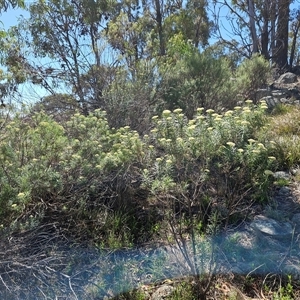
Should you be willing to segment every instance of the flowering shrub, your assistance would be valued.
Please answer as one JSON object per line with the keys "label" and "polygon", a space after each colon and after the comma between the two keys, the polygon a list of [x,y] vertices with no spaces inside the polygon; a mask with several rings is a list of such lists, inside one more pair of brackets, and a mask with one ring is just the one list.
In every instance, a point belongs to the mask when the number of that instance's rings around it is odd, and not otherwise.
{"label": "flowering shrub", "polygon": [[3,218],[7,216],[11,218],[14,216],[20,216],[32,199],[41,198],[48,192],[55,192],[61,189],[61,174],[57,171],[55,167],[61,159],[61,154],[65,146],[67,140],[64,136],[64,131],[63,127],[55,122],[45,114],[41,113],[33,116],[30,121],[22,118],[18,115],[6,125],[4,129],[0,146],[1,183],[0,200],[0,216]]}
{"label": "flowering shrub", "polygon": [[170,199],[179,202],[182,211],[188,211],[192,205],[202,209],[202,219],[206,218],[207,208],[213,206],[218,210],[224,210],[226,218],[236,213],[245,206],[249,207],[253,201],[266,196],[267,188],[270,177],[265,171],[276,167],[274,157],[269,157],[268,145],[264,145],[254,139],[256,131],[266,122],[265,112],[266,104],[262,103],[256,108],[251,101],[246,101],[246,105],[242,107],[235,107],[233,111],[228,111],[221,115],[216,113],[211,109],[198,108],[197,113],[193,119],[187,120],[180,109],[176,109],[172,112],[168,110],[164,110],[161,117],[156,116],[152,118],[155,125],[151,132],[151,140],[156,153],[152,155],[153,159],[143,171],[144,182],[161,203],[169,203],[171,207],[174,203]]}
{"label": "flowering shrub", "polygon": [[[80,222],[78,220],[98,218],[97,214],[104,207],[112,207],[116,201],[122,197],[121,190],[125,194],[123,185],[119,188],[121,176],[126,183],[126,174],[130,172],[131,164],[140,162],[143,156],[143,143],[136,132],[132,131],[127,127],[117,129],[109,128],[104,111],[96,111],[87,117],[76,113],[66,124],[61,125],[42,112],[34,114],[31,118],[17,115],[10,121],[5,126],[0,145],[1,186],[0,195],[0,224],[8,225],[14,220],[26,220],[31,217],[42,220],[49,214],[65,214],[69,217],[68,221]],[[103,218],[100,223],[106,223]]]}
{"label": "flowering shrub", "polygon": [[[96,239],[110,239],[110,245],[130,244],[141,234],[152,231],[150,219],[140,212],[146,213],[145,208],[157,203],[156,208],[184,216],[189,212],[196,211],[200,229],[213,213],[228,221],[229,217],[236,214],[266,193],[272,169],[276,168],[276,159],[269,153],[270,143],[261,143],[255,136],[257,129],[265,124],[265,103],[255,107],[251,101],[246,101],[246,105],[220,114],[211,109],[198,108],[195,117],[189,121],[179,108],[172,111],[164,110],[161,116],[152,117],[153,127],[150,133],[142,137],[129,127],[111,128],[108,124],[105,111],[97,110],[87,116],[76,113],[67,122],[59,124],[42,112],[37,113],[30,117],[24,117],[17,115],[5,124],[0,145],[0,224],[9,225],[14,220],[20,220],[26,225],[30,219],[39,222],[55,216],[64,222],[77,226]],[[112,241],[117,236],[118,241]]]}

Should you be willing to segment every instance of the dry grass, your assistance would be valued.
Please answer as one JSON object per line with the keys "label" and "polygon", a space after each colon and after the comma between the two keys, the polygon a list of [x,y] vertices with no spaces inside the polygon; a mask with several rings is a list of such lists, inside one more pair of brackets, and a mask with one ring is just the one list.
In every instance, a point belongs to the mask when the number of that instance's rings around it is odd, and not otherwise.
{"label": "dry grass", "polygon": [[298,106],[282,106],[281,111],[283,112],[281,113],[277,113],[271,117],[270,130],[270,134],[279,135],[277,136],[288,135],[300,135],[300,107]]}
{"label": "dry grass", "polygon": [[281,105],[274,114],[270,116],[269,121],[269,125],[265,128],[263,128],[259,134],[260,136],[264,136],[264,139],[274,142],[274,147],[272,155],[274,155],[278,160],[279,166],[288,168],[288,169],[300,163],[300,106],[295,106]]}

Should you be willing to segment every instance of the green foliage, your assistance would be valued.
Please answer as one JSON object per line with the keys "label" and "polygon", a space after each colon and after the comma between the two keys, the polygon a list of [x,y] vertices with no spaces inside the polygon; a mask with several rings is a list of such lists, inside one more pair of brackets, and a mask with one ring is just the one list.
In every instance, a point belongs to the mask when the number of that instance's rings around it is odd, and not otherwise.
{"label": "green foliage", "polygon": [[187,282],[184,281],[183,283],[177,284],[175,289],[171,296],[170,296],[165,299],[174,300],[178,300],[182,299],[187,300],[194,300],[198,299],[197,295],[196,294],[196,288],[191,283]]}
{"label": "green foliage", "polygon": [[103,240],[99,243],[96,242],[97,248],[101,249],[105,248],[113,250],[113,249],[117,250],[123,247],[127,247],[129,248],[133,246],[134,241],[135,237],[134,235],[137,230],[137,222],[134,217],[134,212],[126,212],[126,207],[125,209],[113,212],[104,216],[105,215],[97,216],[102,218],[101,222],[104,224],[101,228],[101,232],[103,236]]}
{"label": "green foliage", "polygon": [[[118,50],[126,60],[129,67],[133,67],[142,57],[144,48],[146,48],[146,44],[149,39],[149,33],[156,25],[155,23],[148,13],[143,14],[138,16],[137,14],[134,16],[127,11],[126,6],[131,4],[129,0],[123,7],[120,7],[120,11],[109,23],[105,36],[113,49]],[[130,1],[132,6],[136,5],[136,2]],[[143,49],[142,52],[138,50]]]}
{"label": "green foliage", "polygon": [[264,57],[257,54],[252,56],[251,59],[245,59],[237,69],[235,73],[235,79],[236,77],[235,86],[236,93],[241,94],[242,100],[247,99],[260,100],[255,98],[255,93],[258,89],[266,86],[271,74],[271,70],[270,65],[268,61],[264,59]]}
{"label": "green foliage", "polygon": [[157,69],[156,61],[151,62],[141,61],[135,64],[135,69],[131,77],[126,70],[120,67],[115,75],[113,82],[103,90],[103,105],[107,113],[109,124],[117,128],[123,126],[130,126],[131,129],[138,130],[141,134],[149,130],[150,122],[150,117],[157,101],[156,96],[157,75],[155,70]]}
{"label": "green foliage", "polygon": [[17,114],[4,124],[2,139],[0,145],[1,184],[0,199],[0,224],[13,225],[13,220],[24,220],[24,224],[35,224],[55,215],[62,221],[67,219],[69,224],[80,225],[73,234],[86,234],[100,247],[118,248],[122,246],[128,247],[165,229],[164,225],[158,221],[155,211],[151,211],[151,206],[155,205],[158,210],[163,210],[166,217],[170,216],[176,224],[180,224],[187,230],[186,234],[194,233],[200,235],[207,230],[212,234],[221,221],[229,222],[240,218],[239,211],[250,206],[254,200],[263,200],[272,179],[272,172],[277,166],[275,156],[271,155],[273,144],[267,140],[264,144],[254,139],[257,130],[265,124],[265,103],[256,108],[251,101],[247,101],[245,107],[237,107],[222,114],[217,114],[211,109],[198,108],[194,119],[188,120],[179,108],[172,111],[164,110],[161,117],[156,116],[152,118],[153,128],[149,134],[140,137],[138,133],[127,126],[116,129],[109,126],[105,111],[98,110],[87,116],[76,113],[67,121],[58,123],[43,112],[37,112],[29,117]]}
{"label": "green foliage", "polygon": [[[0,142],[0,226],[16,229],[31,229],[40,224],[56,222],[72,236],[85,239],[98,248],[113,249],[128,248],[157,236],[161,239],[162,234],[166,234],[169,241],[182,241],[188,238],[192,245],[181,244],[192,253],[188,262],[193,274],[203,274],[204,270],[213,270],[214,243],[205,234],[215,234],[220,226],[240,221],[254,202],[265,200],[268,188],[274,179],[272,175],[279,163],[274,149],[275,142],[258,133],[259,129],[268,132],[268,121],[273,122],[279,115],[268,117],[265,113],[267,107],[264,102],[256,106],[249,99],[244,107],[236,106],[220,115],[211,109],[198,108],[194,117],[189,120],[180,108],[163,111],[161,116],[152,116],[152,128],[148,135],[141,136],[127,126],[116,129],[109,126],[106,112],[99,110],[86,116],[76,113],[69,119],[58,123],[42,111],[33,114],[15,113],[2,123],[2,138]],[[204,276],[197,276],[197,289],[189,285],[177,288],[171,297],[193,299],[194,295],[207,293],[208,279]],[[111,271],[118,281],[128,274],[128,264],[116,264]],[[146,265],[150,273],[162,279],[161,258]],[[288,286],[279,296],[288,297],[292,292]],[[127,296],[139,299],[145,295],[133,292]],[[276,128],[275,134],[286,135],[286,129]],[[97,289],[90,286],[87,292],[91,295],[97,294]],[[235,242],[234,235],[226,246],[231,247]],[[283,126],[290,127],[289,123],[283,122]],[[203,262],[211,262],[209,266]],[[100,279],[99,284],[105,284]]]}
{"label": "green foliage", "polygon": [[[265,115],[266,104],[262,103],[255,107],[251,101],[245,101],[245,107],[235,106],[238,99],[253,98],[256,105],[255,91],[267,84],[270,72],[269,63],[257,54],[242,62],[233,74],[240,57],[235,51],[229,60],[225,51],[217,46],[199,53],[199,47],[207,45],[213,23],[209,21],[206,1],[189,0],[173,5],[159,1],[139,4],[135,1],[84,1],[40,0],[30,4],[30,18],[8,32],[0,31],[2,59],[7,71],[0,70],[1,98],[16,90],[16,86],[30,79],[33,84],[41,84],[52,92],[60,86],[69,87],[71,95],[56,94],[46,98],[34,107],[32,113],[8,113],[6,122],[1,120],[0,161],[0,227],[31,229],[40,223],[56,222],[71,235],[85,239],[100,248],[119,249],[150,240],[153,234],[160,235],[166,228],[164,221],[168,219],[173,240],[189,238],[194,244],[193,254],[195,274],[206,267],[197,263],[208,253],[213,252],[213,245],[208,242],[195,247],[195,241],[200,241],[204,233],[214,234],[221,222],[225,224],[241,220],[254,201],[265,201],[274,170],[279,167],[300,164],[299,111],[280,106],[269,120]],[[195,299],[193,286],[183,283],[174,291],[174,299]],[[293,295],[293,288],[290,281],[275,294],[275,299],[290,299]],[[1,12],[9,7],[24,7],[24,0],[0,1]],[[118,280],[129,273],[125,264],[114,265]],[[159,276],[164,272],[159,261],[150,266]],[[131,291],[126,297],[132,299],[144,299],[144,294]],[[110,53],[108,64],[103,63],[106,53]],[[276,180],[278,185],[287,184],[282,180]],[[75,112],[81,108],[85,115]],[[234,40],[230,46],[238,48]],[[198,278],[197,284],[206,281]],[[38,59],[29,62],[28,57]],[[41,66],[46,60],[47,68]]]}
{"label": "green foliage", "polygon": [[265,199],[268,185],[272,178],[266,170],[277,168],[275,157],[269,155],[268,149],[271,145],[261,143],[253,138],[258,128],[262,126],[266,120],[264,112],[267,105],[263,104],[255,109],[250,100],[246,107],[237,107],[232,111],[228,111],[222,115],[216,113],[212,110],[207,110],[205,115],[202,108],[198,109],[195,117],[190,120],[186,119],[181,109],[176,109],[172,112],[168,110],[163,111],[161,119],[156,116],[152,117],[155,126],[151,131],[150,140],[154,142],[149,147],[151,160],[143,171],[144,183],[157,198],[159,202],[171,208],[175,202],[180,203],[181,212],[188,211],[190,206],[196,206],[203,213],[197,216],[205,223],[207,208],[215,198],[218,203],[217,207],[224,219],[238,212],[240,208],[251,204],[250,199]]}
{"label": "green foliage", "polygon": [[[123,201],[117,194],[122,188],[118,186],[119,174],[125,175],[133,161],[138,162],[142,156],[142,143],[137,133],[123,127],[117,130],[109,128],[103,111],[95,111],[95,113],[86,117],[77,113],[62,126],[42,112],[34,114],[30,119],[17,114],[12,120],[7,123],[4,129],[0,147],[1,180],[0,209],[1,224],[9,225],[14,218],[25,218],[35,217],[42,220],[51,208],[50,202],[55,204],[52,213],[69,214],[70,221],[74,218],[88,222],[93,217],[97,217],[105,207],[112,207],[114,203]],[[112,220],[112,233],[116,232],[125,226],[124,223],[119,223],[120,217],[115,216]],[[94,225],[95,230],[101,230],[101,220]],[[107,195],[111,201],[105,200],[106,189],[111,191]],[[129,237],[124,237],[124,242],[128,243]],[[104,182],[110,182],[107,187]],[[97,206],[97,210],[92,209]]]}
{"label": "green foliage", "polygon": [[191,0],[187,0],[185,8],[178,9],[178,11],[174,10],[174,12],[167,16],[164,22],[164,34],[167,41],[177,34],[181,34],[185,41],[190,41],[197,49],[199,45],[204,46],[208,44],[208,39],[210,35],[213,24],[209,20],[206,7],[207,3],[203,1]]}
{"label": "green foliage", "polygon": [[286,113],[291,112],[293,110],[293,106],[284,104],[283,103],[279,103],[272,109],[271,114],[272,115],[282,115]]}
{"label": "green foliage", "polygon": [[0,3],[0,10],[8,11],[6,10],[11,6],[12,8],[21,7],[19,8],[24,8],[25,6],[24,0],[1,0]]}
{"label": "green foliage", "polygon": [[[17,39],[13,27],[6,31],[0,29],[0,48],[1,52],[0,59],[1,64],[4,68],[0,70],[1,91],[1,95],[2,99],[6,96],[12,94],[17,91],[17,85],[25,82],[27,77],[23,63],[24,59],[20,44],[17,43]],[[1,3],[0,5],[0,12],[1,10]]]}
{"label": "green foliage", "polygon": [[74,98],[66,94],[57,94],[53,95],[47,96],[40,101],[34,104],[31,109],[32,112],[39,112],[43,111],[48,115],[54,118],[55,121],[60,122],[68,120],[80,107]]}
{"label": "green foliage", "polygon": [[118,296],[113,298],[115,300],[146,300],[147,298],[147,294],[143,293],[143,292],[138,290],[134,290],[134,291],[127,292],[122,294]]}
{"label": "green foliage", "polygon": [[[31,199],[42,198],[49,192],[58,192],[61,188],[60,175],[55,167],[61,159],[61,152],[65,146],[66,139],[64,136],[64,129],[45,114],[34,115],[30,124],[18,115],[5,126],[0,148],[1,155],[0,160],[3,175],[0,180],[5,188],[1,190],[0,198],[1,200],[1,215],[3,218],[17,213],[20,215],[26,208]],[[6,216],[5,212],[10,212]]]}
{"label": "green foliage", "polygon": [[[22,21],[12,32],[12,41],[7,44],[6,49],[8,55],[6,65],[17,83],[22,83],[29,79],[33,83],[42,85],[56,94],[43,103],[51,110],[58,99],[63,105],[66,99],[57,92],[59,87],[70,88],[70,99],[76,99],[75,106],[86,114],[97,108],[107,111],[109,124],[117,128],[127,125],[141,133],[147,132],[150,117],[155,113],[160,113],[165,109],[182,108],[189,119],[193,117],[196,108],[201,106],[218,110],[232,108],[237,100],[236,91],[249,94],[248,85],[241,87],[239,80],[235,90],[232,79],[232,62],[224,55],[217,55],[210,50],[199,53],[199,45],[206,45],[212,25],[208,18],[206,2],[190,0],[170,9],[169,4],[157,2],[144,6],[131,1],[124,3],[96,1],[80,1],[75,3],[66,1],[41,0],[29,5],[30,19]],[[249,71],[254,72],[261,71],[258,67],[242,67],[237,76],[248,76]],[[47,68],[34,61],[28,61],[34,51],[34,56],[47,61]],[[259,66],[259,59],[253,58],[254,63]],[[106,61],[107,53],[113,54]],[[257,79],[256,73],[252,80]],[[11,47],[15,51],[8,51]]]}
{"label": "green foliage", "polygon": [[228,62],[225,58],[215,58],[208,52],[198,53],[184,50],[184,57],[162,67],[161,72],[163,76],[160,89],[165,108],[173,110],[175,108],[182,108],[189,118],[193,116],[197,107],[201,107],[217,109],[233,107],[235,102],[232,87],[232,82],[230,81],[231,71]]}
{"label": "green foliage", "polygon": [[176,63],[177,60],[187,58],[197,52],[196,48],[189,42],[185,40],[183,35],[180,31],[180,33],[175,34],[171,37],[170,38],[167,43],[167,51],[168,63],[173,64],[171,63]]}
{"label": "green foliage", "polygon": [[285,286],[280,286],[279,290],[278,291],[274,293],[273,298],[275,300],[290,300],[295,299],[294,296],[294,294],[292,282],[292,278],[289,274],[287,281],[287,282]]}

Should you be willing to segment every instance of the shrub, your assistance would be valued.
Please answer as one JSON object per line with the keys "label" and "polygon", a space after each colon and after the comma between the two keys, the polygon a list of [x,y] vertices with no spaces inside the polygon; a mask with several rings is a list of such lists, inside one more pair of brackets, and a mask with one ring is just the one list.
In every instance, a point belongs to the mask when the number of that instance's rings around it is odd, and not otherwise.
{"label": "shrub", "polygon": [[[72,222],[80,235],[80,230],[87,231],[93,237],[98,233],[101,237],[112,237],[103,232],[106,219],[116,226],[111,232],[117,235],[129,224],[116,221],[122,217],[113,215],[106,217],[107,209],[120,208],[127,201],[126,196],[130,189],[130,172],[134,177],[134,170],[130,167],[142,159],[143,144],[137,133],[126,127],[118,129],[109,128],[105,112],[97,110],[92,114],[88,116],[76,114],[62,126],[42,112],[34,114],[31,119],[17,115],[5,127],[0,146],[1,183],[0,198],[0,224],[13,225],[12,220],[24,220],[24,225],[31,217],[43,223],[49,219],[54,222],[56,217],[62,223],[68,220],[69,226]],[[130,243],[131,235],[126,233],[124,237],[118,237],[118,242]],[[132,223],[129,228],[133,227],[132,217],[125,219]],[[124,217],[128,213],[124,210]],[[76,228],[80,222],[81,226]]]}
{"label": "shrub", "polygon": [[131,129],[136,130],[142,133],[146,132],[149,127],[151,114],[154,109],[156,98],[155,99],[156,91],[157,78],[156,71],[156,63],[152,62],[145,62],[141,61],[136,66],[134,74],[130,74],[125,70],[120,69],[116,74],[114,80],[103,92],[103,106],[107,112],[107,116],[110,126],[118,128],[124,126],[130,126]]}
{"label": "shrub", "polygon": [[[31,200],[42,199],[48,193],[57,193],[62,187],[61,174],[57,171],[56,166],[61,158],[61,153],[65,146],[67,140],[64,136],[64,130],[62,126],[58,124],[49,117],[43,113],[34,115],[30,121],[25,119],[18,115],[5,126],[0,146],[1,184],[2,188],[0,194],[0,215],[3,221],[10,222],[14,216],[21,217]],[[35,213],[39,214],[39,208],[35,207],[43,204],[39,201],[39,205],[34,204],[35,209]]]}
{"label": "shrub", "polygon": [[[69,228],[70,233],[90,237],[96,244],[104,246],[129,246],[138,241],[143,241],[154,233],[153,224],[157,224],[158,216],[154,213],[163,211],[168,220],[176,227],[183,220],[184,228],[201,233],[209,229],[210,222],[216,225],[221,221],[229,222],[231,218],[250,206],[254,200],[261,199],[266,194],[271,172],[276,166],[274,157],[270,157],[268,147],[273,144],[267,141],[263,144],[254,139],[256,131],[266,122],[264,111],[267,105],[262,104],[257,108],[248,100],[246,107],[237,107],[221,115],[209,109],[198,108],[195,116],[189,121],[180,109],[164,110],[161,117],[156,116],[152,117],[153,127],[149,135],[144,135],[142,139],[138,133],[125,126],[118,129],[109,127],[105,111],[98,110],[87,116],[77,113],[64,123],[59,124],[42,112],[35,114],[30,118],[17,115],[5,125],[0,146],[1,183],[0,198],[0,224],[9,225],[14,220],[24,220],[24,224],[32,218],[38,222],[58,221]],[[70,228],[77,228],[72,233]],[[159,228],[166,228],[160,224]]]}
{"label": "shrub", "polygon": [[266,171],[275,167],[275,158],[269,156],[268,148],[270,144],[265,145],[253,139],[258,128],[263,125],[266,120],[264,111],[267,106],[263,104],[256,108],[249,102],[244,108],[238,107],[221,115],[210,109],[203,113],[203,109],[199,108],[197,114],[192,120],[188,120],[183,114],[181,109],[176,109],[172,112],[168,110],[163,111],[161,118],[154,116],[153,121],[156,126],[152,129],[150,140],[154,146],[149,145],[152,159],[143,173],[144,183],[158,200],[158,203],[163,203],[170,209],[178,204],[183,212],[188,212],[192,205],[198,208],[201,213],[197,215],[201,222],[206,223],[208,206],[214,205],[219,211],[223,210],[222,214],[225,219],[236,213],[244,207],[248,207],[253,199],[265,197],[270,177]]}
{"label": "shrub", "polygon": [[251,59],[245,59],[237,69],[235,73],[235,87],[236,93],[242,97],[242,100],[247,99],[252,99],[256,102],[261,99],[256,99],[255,97],[257,89],[261,88],[266,86],[271,75],[271,70],[269,62],[261,56],[257,54],[258,55],[253,55]]}
{"label": "shrub", "polygon": [[162,79],[159,91],[163,102],[160,112],[164,109],[172,110],[176,108],[181,108],[189,119],[193,117],[197,107],[212,108],[218,110],[222,108],[233,108],[235,101],[232,86],[232,81],[230,81],[231,73],[228,61],[224,58],[216,58],[207,51],[202,53],[192,53],[186,56],[172,64],[163,65],[161,68]]}
{"label": "shrub", "polygon": [[[177,244],[189,268],[189,272],[195,275],[198,299],[205,296],[208,292],[217,267],[214,256],[216,253],[215,242],[207,237],[202,239],[203,235],[214,235],[222,223],[225,227],[230,223],[239,222],[247,216],[247,212],[254,202],[266,200],[268,187],[272,179],[272,170],[276,168],[275,157],[269,156],[268,145],[253,139],[257,130],[266,122],[265,113],[267,106],[264,102],[258,108],[254,107],[251,101],[247,101],[247,107],[235,107],[233,111],[228,111],[221,115],[209,109],[204,112],[204,108],[197,108],[197,114],[190,121],[182,114],[182,109],[164,110],[161,117],[153,116],[154,127],[149,138],[149,159],[143,173],[144,186],[149,190],[153,197],[151,202],[164,212],[164,221],[170,226],[166,232],[166,238]],[[206,272],[208,276],[201,276]]]}

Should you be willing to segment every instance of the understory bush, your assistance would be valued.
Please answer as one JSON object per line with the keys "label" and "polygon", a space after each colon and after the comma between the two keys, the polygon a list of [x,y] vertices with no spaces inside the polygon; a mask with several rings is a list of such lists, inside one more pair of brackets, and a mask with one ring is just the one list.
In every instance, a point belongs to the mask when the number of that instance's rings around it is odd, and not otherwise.
{"label": "understory bush", "polygon": [[195,227],[201,234],[212,220],[227,223],[239,219],[254,201],[263,201],[266,197],[268,185],[272,178],[271,173],[276,167],[276,160],[274,156],[269,155],[270,142],[263,144],[254,138],[256,131],[266,123],[265,113],[266,103],[255,107],[251,101],[247,101],[245,107],[237,107],[222,114],[217,114],[211,109],[198,108],[195,116],[189,121],[179,108],[172,111],[164,110],[161,116],[152,117],[153,127],[150,133],[141,137],[138,133],[126,126],[118,129],[109,127],[105,111],[97,110],[87,116],[76,113],[69,121],[59,124],[42,112],[35,113],[31,118],[17,114],[4,124],[0,148],[1,183],[0,198],[0,223],[3,227],[18,224],[26,228],[42,222],[61,222],[69,228],[70,234],[81,235],[91,238],[100,247],[112,246],[119,247],[123,245],[130,246],[137,242],[145,241],[162,228],[159,224],[163,212],[164,218],[172,221],[174,234],[179,221],[185,229]]}
{"label": "understory bush", "polygon": [[263,102],[258,108],[254,108],[252,101],[247,101],[247,105],[243,107],[238,106],[222,115],[215,113],[211,108],[205,111],[198,107],[196,116],[190,120],[185,117],[181,109],[176,109],[172,112],[168,110],[163,111],[162,117],[154,116],[152,119],[156,126],[151,130],[151,134],[147,139],[151,141],[149,146],[152,151],[152,160],[143,171],[144,184],[159,202],[169,208],[179,206],[180,214],[186,214],[196,210],[200,222],[205,223],[210,213],[215,212],[228,223],[230,216],[237,214],[245,214],[244,210],[257,200],[262,201],[267,198],[267,188],[272,179],[269,171],[276,168],[276,157],[269,155],[268,149],[272,144],[263,144],[255,139],[256,130],[265,124],[266,120],[264,110],[268,107]]}
{"label": "understory bush", "polygon": [[[3,226],[11,224],[13,220],[29,224],[29,220],[35,219],[41,221],[56,221],[56,215],[59,221],[65,221],[74,226],[80,235],[80,228],[88,233],[92,230],[91,237],[95,236],[96,233],[107,238],[111,235],[104,229],[109,220],[117,223],[114,233],[119,232],[126,235],[119,238],[128,241],[127,231],[121,229],[133,227],[123,222],[118,223],[119,216],[115,216],[113,221],[111,215],[108,216],[107,211],[123,207],[123,201],[130,192],[130,176],[134,176],[135,170],[134,164],[138,164],[143,156],[142,148],[143,144],[137,133],[126,127],[116,130],[108,127],[104,111],[95,111],[94,113],[86,117],[78,113],[62,126],[42,112],[36,114],[30,119],[17,115],[4,127],[0,149],[1,181],[0,200],[0,212],[1,222]],[[80,222],[81,226],[76,228]]]}
{"label": "understory bush", "polygon": [[162,75],[162,79],[159,88],[160,96],[162,100],[161,105],[156,111],[162,112],[161,108],[172,110],[177,108],[181,108],[185,114],[191,119],[194,114],[197,107],[212,108],[216,110],[233,107],[236,102],[234,94],[233,83],[230,79],[232,72],[229,66],[229,62],[224,58],[215,58],[209,53],[204,52],[202,53],[192,53],[186,56],[172,64],[162,65],[160,71]]}
{"label": "understory bush", "polygon": [[257,54],[252,56],[251,59],[246,59],[240,64],[235,73],[235,88],[236,94],[240,95],[241,100],[249,98],[254,100],[255,104],[260,99],[256,99],[256,91],[261,88],[265,88],[267,85],[271,77],[271,70],[270,63],[261,55]]}
{"label": "understory bush", "polygon": [[114,80],[103,92],[104,109],[107,111],[107,116],[109,124],[115,127],[130,126],[131,129],[138,130],[141,134],[148,130],[150,122],[150,118],[156,102],[155,98],[156,94],[157,75],[155,71],[157,64],[156,62],[148,62],[140,61],[142,62],[136,63],[134,73],[130,79],[127,70],[120,69],[115,76]]}
{"label": "understory bush", "polygon": [[219,112],[225,109],[231,109],[240,101],[247,99],[253,99],[256,104],[256,91],[260,88],[266,87],[270,78],[271,70],[268,62],[261,56],[255,55],[250,59],[246,59],[238,66],[233,69],[230,65],[230,60],[223,56],[217,57],[210,51],[205,51],[201,53],[196,52],[185,46],[183,55],[181,50],[177,51],[182,55],[177,54],[177,59],[166,64],[160,64],[158,69],[161,75],[161,80],[158,86],[158,95],[162,101],[156,104],[156,110],[161,113],[163,109],[167,109],[172,110],[180,107],[188,118],[192,118],[196,111],[197,107],[203,107],[206,109],[213,109]]}

